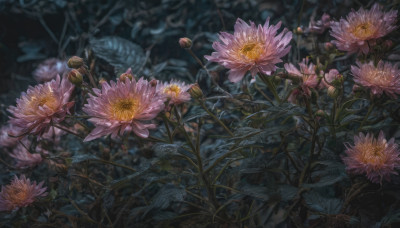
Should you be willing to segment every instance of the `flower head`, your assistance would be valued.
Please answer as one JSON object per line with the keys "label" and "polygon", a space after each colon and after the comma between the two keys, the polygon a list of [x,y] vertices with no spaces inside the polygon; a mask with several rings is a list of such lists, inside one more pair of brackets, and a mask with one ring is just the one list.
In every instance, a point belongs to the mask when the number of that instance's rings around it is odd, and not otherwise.
{"label": "flower head", "polygon": [[9,122],[15,126],[21,129],[20,135],[22,134],[29,133],[40,136],[48,130],[52,124],[56,124],[64,120],[65,116],[74,103],[69,101],[74,86],[65,78],[61,80],[58,75],[56,78],[49,82],[28,88],[27,93],[23,92],[21,96],[17,101],[17,106],[9,106],[8,110],[13,116],[11,117]]}
{"label": "flower head", "polygon": [[269,17],[263,26],[261,25],[256,26],[251,20],[249,25],[238,17],[235,26],[233,35],[222,31],[219,36],[220,41],[213,42],[213,47],[216,51],[210,56],[204,56],[207,60],[220,63],[223,66],[229,69],[229,80],[232,82],[238,82],[243,78],[247,71],[251,72],[252,76],[259,72],[269,75],[271,72],[276,70],[275,64],[282,62],[281,58],[289,53],[291,46],[289,44],[293,34],[286,29],[277,35],[277,31],[281,26],[281,21],[276,25],[269,25]]}
{"label": "flower head", "polygon": [[400,166],[400,152],[397,144],[395,143],[393,138],[388,141],[386,140],[382,131],[381,131],[377,139],[373,137],[373,135],[369,133],[365,135],[361,133],[357,136],[354,137],[354,146],[345,143],[347,157],[342,158],[347,167],[346,170],[355,174],[365,174],[370,181],[374,183],[382,183],[382,178],[390,182],[390,175],[398,173],[394,170]]}
{"label": "flower head", "polygon": [[316,88],[318,84],[319,79],[316,73],[316,67],[313,63],[309,63],[309,59],[305,58],[302,62],[298,64],[300,68],[300,70],[296,68],[293,64],[287,62],[284,66],[285,70],[292,76],[296,76],[302,79],[302,82],[301,87],[305,95],[310,96],[311,94],[310,88]]}
{"label": "flower head", "polygon": [[12,137],[9,135],[16,136],[19,134],[20,130],[20,129],[10,124],[8,124],[3,126],[0,129],[0,147],[6,147],[11,148],[17,145],[19,139],[16,137]]}
{"label": "flower head", "polygon": [[340,75],[338,70],[336,69],[330,69],[328,73],[325,73],[324,79],[322,80],[321,81],[321,86],[324,87],[328,88],[329,86],[335,82],[335,80],[340,80],[342,76],[343,75]]}
{"label": "flower head", "polygon": [[45,82],[50,81],[54,79],[59,75],[64,76],[62,75],[68,71],[67,62],[65,61],[60,60],[56,58],[50,58],[41,63],[33,73],[35,80],[39,82]]}
{"label": "flower head", "polygon": [[380,96],[383,92],[392,97],[395,98],[398,96],[395,94],[400,94],[400,71],[398,67],[399,65],[398,63],[394,65],[390,63],[382,61],[379,62],[376,67],[374,65],[372,61],[364,64],[357,63],[358,67],[356,66],[351,66],[351,71],[354,76],[354,80],[356,83],[368,88],[371,90],[372,94]]}
{"label": "flower head", "polygon": [[133,131],[137,135],[146,138],[149,134],[148,128],[155,128],[155,124],[145,124],[145,121],[153,120],[164,107],[164,103],[165,97],[157,93],[156,86],[152,86],[147,80],[140,78],[138,81],[134,80],[127,80],[123,81],[119,80],[117,82],[111,81],[110,84],[106,82],[102,84],[102,89],[94,89],[95,95],[91,95],[83,109],[88,115],[93,116],[88,120],[93,123],[96,127],[83,141],[88,141],[110,134],[114,137],[124,133]]}
{"label": "flower head", "polygon": [[36,184],[36,180],[32,182],[23,175],[19,179],[15,176],[10,185],[2,186],[0,194],[0,211],[11,211],[16,210],[22,207],[26,207],[35,201],[37,197],[42,197],[47,196],[46,187],[42,187],[43,182]]}
{"label": "flower head", "polygon": [[191,97],[188,91],[191,87],[191,85],[188,85],[183,82],[181,82],[173,79],[168,83],[169,82],[159,83],[157,85],[157,92],[166,97],[170,100],[168,104],[180,104],[188,101],[192,98]]}
{"label": "flower head", "polygon": [[[20,169],[33,167],[41,163],[42,162],[42,158],[40,154],[38,153],[31,154],[22,144],[19,144],[14,148],[12,153],[10,153],[10,157],[14,158],[16,162],[16,167]],[[24,145],[28,147],[30,144],[28,140],[23,140]]]}
{"label": "flower head", "polygon": [[384,36],[396,29],[397,10],[391,10],[388,12],[383,12],[378,4],[374,4],[370,10],[366,10],[362,8],[355,12],[354,9],[345,19],[341,18],[339,22],[332,22],[331,27],[332,30],[330,34],[337,40],[331,41],[336,45],[339,50],[346,51],[350,53],[361,52],[365,54],[369,53],[369,47],[376,43],[376,39]]}
{"label": "flower head", "polygon": [[306,31],[307,32],[322,34],[325,30],[329,28],[331,24],[330,17],[331,16],[325,13],[324,13],[319,21],[315,21],[313,16],[310,21],[309,26]]}

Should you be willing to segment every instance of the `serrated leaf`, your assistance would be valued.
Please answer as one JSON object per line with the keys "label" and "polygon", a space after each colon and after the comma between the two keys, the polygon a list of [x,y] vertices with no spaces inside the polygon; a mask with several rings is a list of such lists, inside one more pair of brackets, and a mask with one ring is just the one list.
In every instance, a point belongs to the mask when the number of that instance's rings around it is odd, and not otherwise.
{"label": "serrated leaf", "polygon": [[322,196],[318,193],[314,191],[311,191],[304,194],[304,199],[308,207],[311,209],[324,214],[337,214],[339,213],[343,203],[340,199],[334,198],[327,198]]}
{"label": "serrated leaf", "polygon": [[71,162],[72,164],[79,163],[84,161],[93,160],[98,160],[100,159],[96,156],[92,154],[79,154],[81,155],[76,155],[71,158]]}
{"label": "serrated leaf", "polygon": [[96,56],[103,59],[112,65],[120,71],[124,71],[130,67],[133,73],[138,73],[143,64],[145,60],[145,56],[142,48],[138,45],[128,40],[115,36],[109,36],[97,39],[95,38],[90,39],[90,42],[92,49]]}

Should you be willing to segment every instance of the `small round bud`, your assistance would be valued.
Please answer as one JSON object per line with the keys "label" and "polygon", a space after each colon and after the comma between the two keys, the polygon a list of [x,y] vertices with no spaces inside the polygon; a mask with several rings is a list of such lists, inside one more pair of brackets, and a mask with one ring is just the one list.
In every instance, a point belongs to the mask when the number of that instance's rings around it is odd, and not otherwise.
{"label": "small round bud", "polygon": [[192,40],[186,37],[181,38],[179,39],[179,43],[181,47],[181,48],[190,49],[192,46]]}
{"label": "small round bud", "polygon": [[333,50],[334,46],[331,42],[326,42],[325,44],[324,42],[324,47],[326,51],[328,51]]}
{"label": "small round bud", "polygon": [[133,79],[133,75],[129,73],[125,73],[121,74],[119,78],[121,81],[125,81],[127,79],[132,80]]}
{"label": "small round bud", "polygon": [[358,92],[362,91],[362,88],[358,85],[355,84],[352,89],[353,92],[356,93],[354,92]]}
{"label": "small round bud", "polygon": [[316,111],[315,115],[320,117],[324,117],[325,116],[325,112],[323,110],[320,110]]}
{"label": "small round bud", "polygon": [[153,87],[157,86],[158,82],[158,81],[159,80],[153,79],[149,82],[152,87]]}
{"label": "small round bud", "polygon": [[301,27],[297,27],[295,31],[296,34],[303,34],[303,29]]}
{"label": "small round bud", "polygon": [[339,95],[339,91],[333,86],[329,86],[327,90],[328,97],[329,95],[331,98],[335,98]]}
{"label": "small round bud", "polygon": [[67,64],[69,68],[77,69],[84,65],[84,60],[81,58],[77,56],[74,56],[69,59]]}
{"label": "small round bud", "polygon": [[201,89],[197,83],[193,84],[192,84],[189,90],[189,93],[193,98],[198,99],[202,98],[203,97],[203,93]]}
{"label": "small round bud", "polygon": [[281,77],[277,76],[274,76],[274,84],[279,84],[281,81]]}
{"label": "small round bud", "polygon": [[83,81],[83,77],[81,73],[78,70],[74,69],[70,71],[68,75],[68,80],[73,84],[77,86],[80,86],[81,85]]}
{"label": "small round bud", "polygon": [[393,46],[393,42],[391,40],[388,40],[384,41],[384,47],[388,49],[389,49]]}
{"label": "small round bud", "polygon": [[106,79],[102,78],[99,79],[99,84],[101,85],[107,82]]}

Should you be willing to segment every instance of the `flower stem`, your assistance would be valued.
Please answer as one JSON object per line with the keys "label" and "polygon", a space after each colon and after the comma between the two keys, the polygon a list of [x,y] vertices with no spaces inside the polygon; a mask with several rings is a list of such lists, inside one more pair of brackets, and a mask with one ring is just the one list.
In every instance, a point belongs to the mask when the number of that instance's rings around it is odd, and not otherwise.
{"label": "flower stem", "polygon": [[273,94],[275,98],[278,102],[279,103],[281,103],[281,99],[278,94],[277,91],[276,87],[271,78],[271,77],[266,76],[261,73],[258,73],[259,76]]}
{"label": "flower stem", "polygon": [[234,136],[234,135],[226,125],[211,112],[206,106],[203,100],[199,100],[200,104],[207,113],[219,124],[225,129],[230,136]]}

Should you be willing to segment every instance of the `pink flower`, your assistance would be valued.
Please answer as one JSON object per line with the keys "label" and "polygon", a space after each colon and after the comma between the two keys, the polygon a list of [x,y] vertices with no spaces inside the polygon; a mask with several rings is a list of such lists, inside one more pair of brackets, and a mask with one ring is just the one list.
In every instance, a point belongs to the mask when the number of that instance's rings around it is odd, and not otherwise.
{"label": "pink flower", "polygon": [[324,79],[321,80],[321,86],[328,88],[335,80],[339,80],[342,76],[340,75],[338,70],[334,69],[330,69],[328,73],[325,73]]}
{"label": "pink flower", "polygon": [[346,170],[354,174],[365,174],[370,181],[374,183],[382,183],[382,178],[390,182],[390,174],[399,174],[394,170],[400,166],[400,152],[398,148],[398,144],[395,143],[393,138],[388,141],[384,138],[384,134],[381,130],[377,139],[374,138],[372,134],[365,135],[361,133],[357,136],[354,137],[354,147],[347,143],[345,144],[347,157],[342,158],[347,167]]}
{"label": "pink flower", "polygon": [[62,135],[66,134],[66,132],[56,127],[50,127],[50,128],[47,132],[42,135],[42,138],[52,142],[55,143],[59,143]]}
{"label": "pink flower", "polygon": [[[30,143],[28,140],[22,140],[22,143],[25,145],[19,144],[13,149],[13,152],[9,154],[10,156],[11,157],[15,159],[16,163],[15,167],[21,169],[34,167],[42,162],[42,158],[40,154],[38,153],[31,154],[24,146],[28,147],[29,149]],[[47,151],[42,151],[45,152],[47,155]]]}
{"label": "pink flower", "polygon": [[400,94],[400,71],[398,67],[399,63],[393,65],[387,62],[381,61],[375,67],[372,61],[364,64],[357,62],[357,66],[351,66],[351,71],[354,76],[354,80],[356,83],[371,89],[372,94],[379,96],[383,93],[385,93],[391,97],[397,98],[396,94]]}
{"label": "pink flower", "polygon": [[34,87],[29,87],[26,93],[23,92],[21,96],[17,101],[17,106],[9,106],[8,110],[12,115],[9,122],[15,126],[21,129],[21,131],[19,135],[29,133],[40,136],[44,133],[47,132],[51,125],[59,123],[64,120],[65,117],[74,103],[69,101],[74,87],[65,77],[61,81],[58,75],[56,79],[46,83],[37,85]]}
{"label": "pink flower", "polygon": [[314,18],[311,18],[309,26],[306,32],[321,34],[327,29],[330,27],[331,23],[330,19],[330,15],[324,13],[321,18],[321,20],[315,21]]}
{"label": "pink flower", "polygon": [[102,84],[102,89],[93,89],[95,95],[91,95],[82,109],[89,115],[93,117],[88,120],[93,123],[96,127],[83,141],[88,141],[110,134],[113,138],[126,132],[133,132],[137,135],[144,138],[148,137],[149,133],[148,129],[155,128],[155,124],[145,124],[145,121],[153,120],[164,107],[164,103],[165,97],[157,93],[156,86],[151,85],[147,80],[140,78],[137,82],[134,80],[116,81],[118,82],[111,81],[109,85],[107,82]]}
{"label": "pink flower", "polygon": [[42,188],[43,182],[36,184],[36,180],[32,182],[23,175],[19,179],[15,176],[10,185],[2,186],[0,194],[0,211],[11,211],[16,210],[20,208],[25,207],[33,203],[39,197],[44,197],[49,193],[45,192],[47,188],[45,187]]}
{"label": "pink flower", "polygon": [[302,62],[298,64],[300,68],[300,70],[296,68],[293,64],[287,62],[284,66],[285,70],[292,76],[296,76],[302,79],[301,85],[304,95],[308,96],[312,95],[310,89],[312,88],[316,88],[318,84],[319,79],[316,73],[316,67],[313,63],[309,63],[309,59],[305,58]]}
{"label": "pink flower", "polygon": [[68,71],[67,62],[54,58],[50,58],[41,63],[33,73],[35,80],[39,82],[46,82],[50,81],[54,79],[59,75],[63,76]]}
{"label": "pink flower", "polygon": [[337,39],[331,42],[337,46],[338,50],[347,51],[350,53],[360,52],[367,54],[371,46],[375,45],[376,39],[384,36],[396,29],[397,14],[397,10],[391,10],[388,12],[383,12],[378,4],[374,4],[371,10],[365,10],[362,8],[355,12],[354,10],[344,19],[342,19],[338,22],[332,22],[331,28],[332,30],[330,34]]}
{"label": "pink flower", "polygon": [[192,98],[191,97],[188,91],[192,85],[188,85],[183,82],[181,82],[173,79],[168,83],[169,82],[159,83],[157,85],[157,92],[169,99],[169,104],[180,104],[188,101]]}
{"label": "pink flower", "polygon": [[11,137],[10,135],[14,136],[18,136],[20,129],[10,124],[9,124],[2,126],[0,129],[0,147],[6,147],[11,148],[17,145],[19,139],[16,137]]}
{"label": "pink flower", "polygon": [[275,64],[282,62],[281,58],[289,53],[291,46],[289,44],[293,34],[286,29],[277,35],[277,31],[281,26],[281,22],[274,26],[275,25],[269,26],[269,17],[263,26],[261,25],[256,26],[251,20],[249,25],[238,17],[235,26],[233,35],[222,31],[219,36],[220,41],[213,42],[213,47],[216,51],[210,56],[204,56],[207,60],[220,63],[223,66],[229,69],[229,80],[232,82],[238,82],[243,78],[247,71],[250,71],[252,76],[254,76],[259,72],[269,75],[271,72],[277,70]]}

